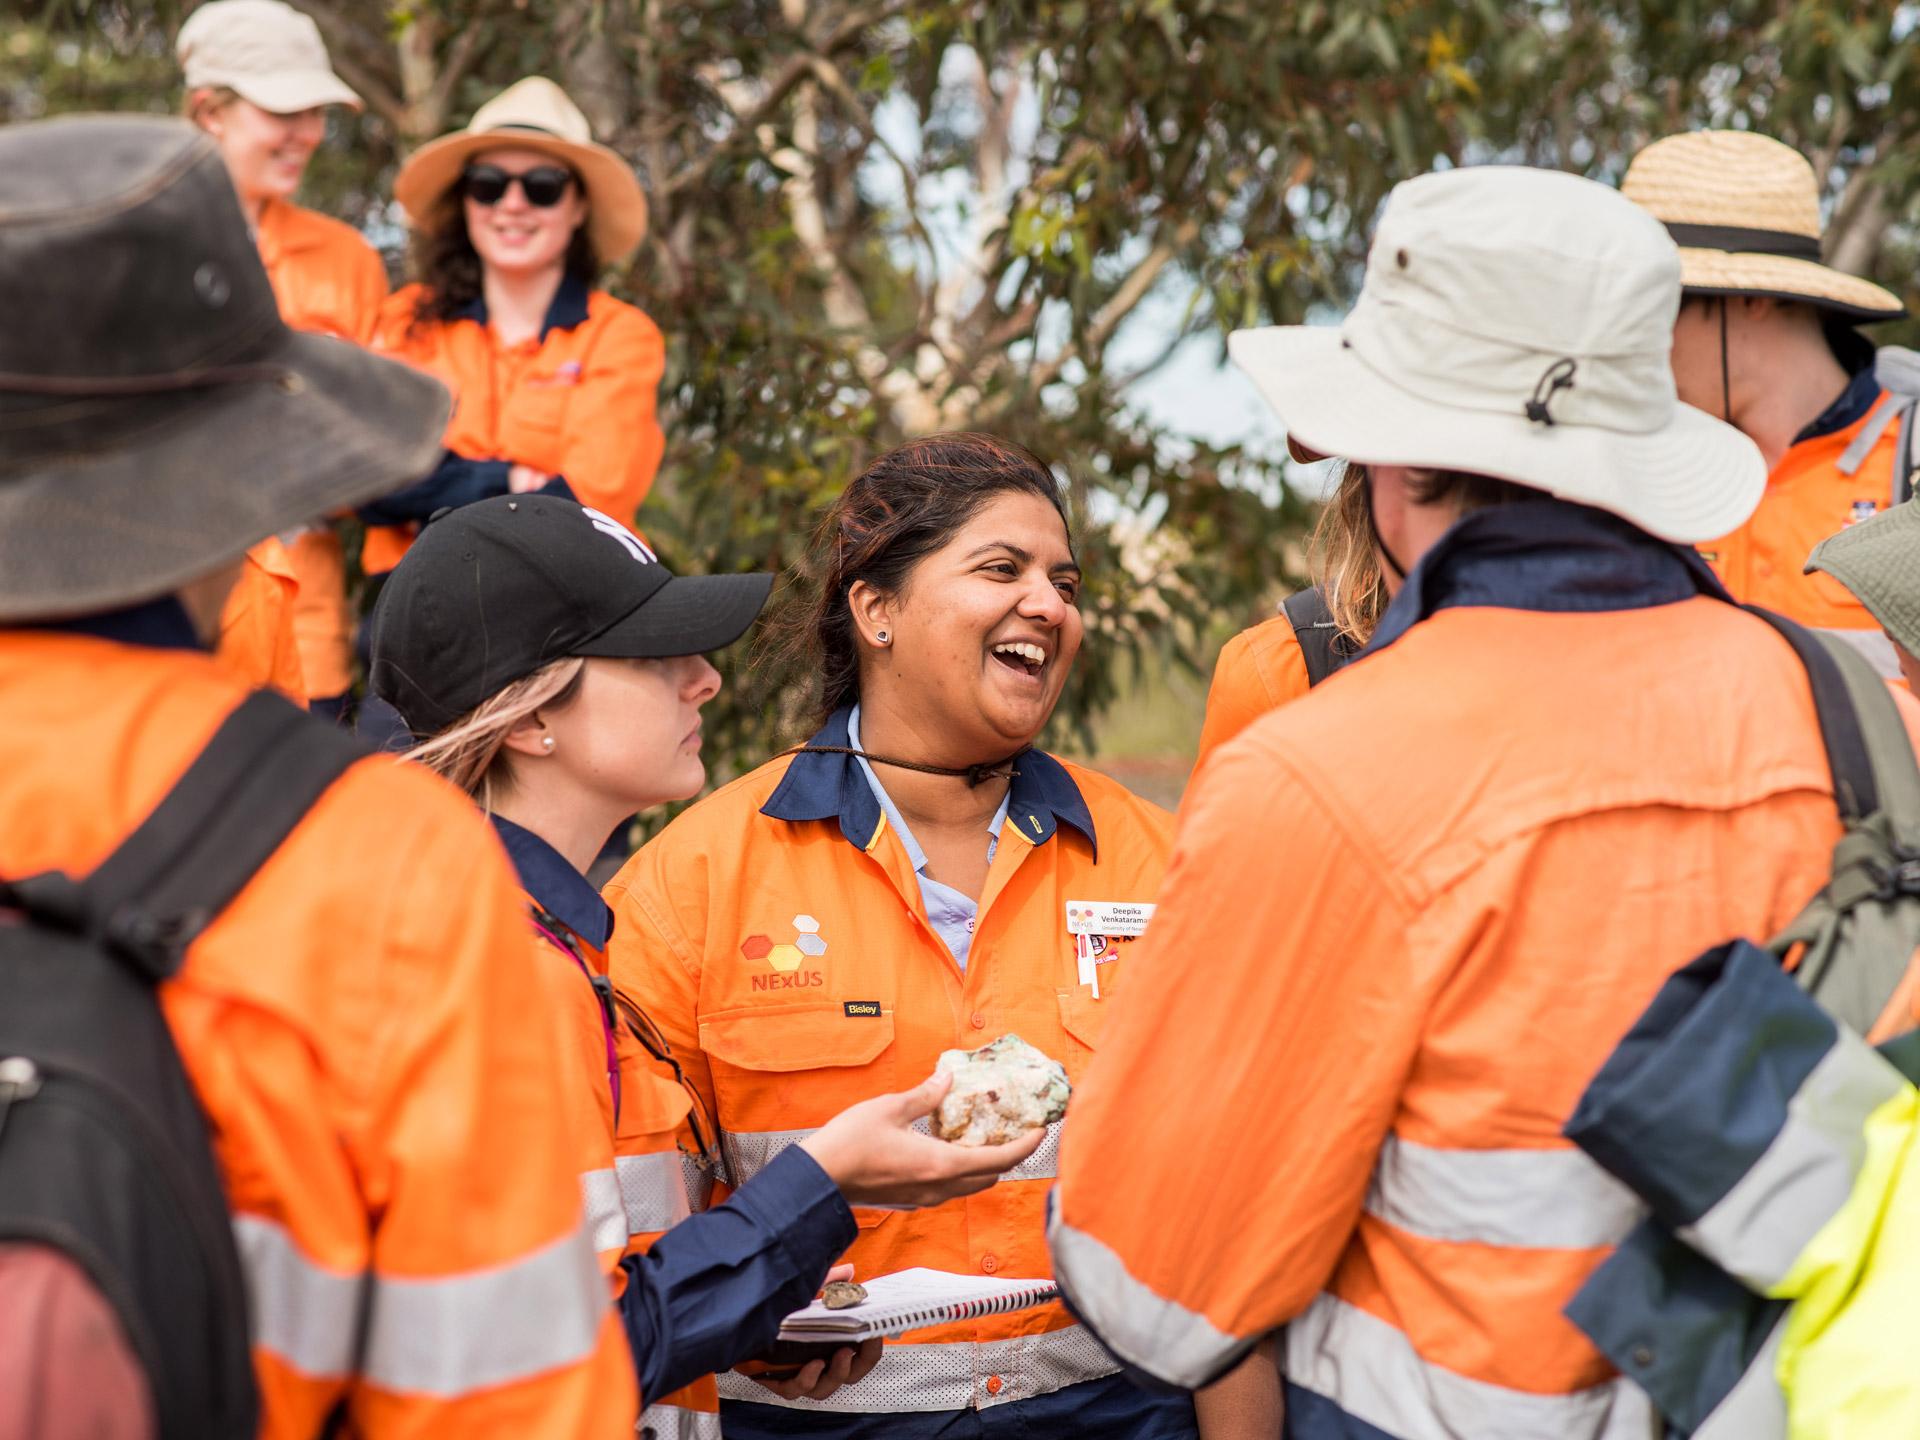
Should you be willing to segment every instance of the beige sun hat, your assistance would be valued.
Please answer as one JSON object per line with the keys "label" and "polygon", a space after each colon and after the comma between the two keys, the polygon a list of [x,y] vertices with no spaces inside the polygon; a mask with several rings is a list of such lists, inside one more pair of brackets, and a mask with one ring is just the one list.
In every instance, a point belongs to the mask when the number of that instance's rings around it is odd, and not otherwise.
{"label": "beige sun hat", "polygon": [[362,99],[334,73],[317,25],[311,18],[279,0],[214,0],[195,9],[182,26],[176,41],[176,56],[183,69],[186,89],[227,88],[267,112],[284,115],[336,103],[362,110]]}
{"label": "beige sun hat", "polygon": [[629,256],[646,233],[647,203],[632,167],[614,150],[594,142],[587,118],[556,83],[538,76],[521,80],[480,107],[465,130],[438,138],[417,150],[403,166],[394,183],[394,194],[415,225],[432,225],[441,214],[470,158],[481,151],[510,147],[537,151],[554,156],[581,176],[589,204],[588,231],[601,262],[613,266]]}
{"label": "beige sun hat", "polygon": [[1666,225],[1680,250],[1684,290],[1710,296],[1764,296],[1808,303],[1860,323],[1901,318],[1906,311],[1898,298],[1880,286],[1822,263],[1818,188],[1811,166],[1798,152],[1776,140],[1749,132],[1720,130],[1677,134],[1652,143],[1633,157],[1622,183],[1622,192]]}
{"label": "beige sun hat", "polygon": [[1488,165],[1431,174],[1395,186],[1371,245],[1361,295],[1340,326],[1287,326],[1235,332],[1229,352],[1283,419],[1291,442],[1313,453],[1372,463],[1458,470],[1501,478],[1618,514],[1660,538],[1687,544],[1720,537],[1746,521],[1765,490],[1766,465],[1751,439],[1677,399],[1670,363],[1671,333],[1681,298],[1676,247],[1655,220],[1611,188],[1562,172]]}

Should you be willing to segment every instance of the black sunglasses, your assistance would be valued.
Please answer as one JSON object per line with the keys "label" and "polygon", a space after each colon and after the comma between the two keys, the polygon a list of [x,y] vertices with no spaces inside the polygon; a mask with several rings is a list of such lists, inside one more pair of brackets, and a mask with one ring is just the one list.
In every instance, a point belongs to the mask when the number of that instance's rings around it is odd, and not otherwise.
{"label": "black sunglasses", "polygon": [[495,166],[482,164],[468,167],[462,174],[461,185],[464,196],[480,205],[491,206],[503,199],[510,187],[518,182],[528,204],[540,208],[551,208],[562,200],[576,179],[571,171],[560,166],[540,166],[517,175]]}

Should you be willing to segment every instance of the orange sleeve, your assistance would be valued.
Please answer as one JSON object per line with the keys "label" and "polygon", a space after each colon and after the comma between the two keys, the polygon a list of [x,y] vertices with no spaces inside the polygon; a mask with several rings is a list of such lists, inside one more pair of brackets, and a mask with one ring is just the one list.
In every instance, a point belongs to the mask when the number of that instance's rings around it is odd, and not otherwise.
{"label": "orange sleeve", "polygon": [[378,252],[369,244],[363,242],[353,255],[348,283],[349,303],[352,320],[352,339],[363,345],[371,345],[380,323],[382,307],[387,297],[389,288],[385,265]]}
{"label": "orange sleeve", "polygon": [[302,706],[308,698],[294,627],[298,582],[288,551],[277,538],[270,537],[247,552],[240,575],[223,607],[216,653],[223,664],[253,687],[272,687]]}
{"label": "orange sleeve", "polygon": [[527,921],[508,863],[470,810],[409,859],[415,878],[385,926],[392,943],[368,1003],[373,1023],[352,1136],[367,1207],[375,1218],[362,1377],[349,1397],[349,1429],[366,1436],[631,1437],[638,1407],[632,1362],[583,1222],[575,1130],[555,1120],[567,1112],[566,1036],[548,987],[529,963]]}
{"label": "orange sleeve", "polygon": [[1195,766],[1195,774],[1212,753],[1262,715],[1309,691],[1305,660],[1290,621],[1282,614],[1233,636],[1221,650],[1209,691]]}
{"label": "orange sleeve", "polygon": [[616,989],[632,997],[654,1022],[688,1079],[704,1100],[709,1114],[715,1113],[715,1098],[708,1059],[700,1047],[698,1009],[704,943],[702,938],[688,939],[666,898],[666,865],[678,860],[670,894],[692,906],[704,902],[705,856],[680,857],[666,848],[671,831],[644,846],[608,885],[603,896],[617,917],[607,952],[610,977]]}
{"label": "orange sleeve", "polygon": [[1089,1072],[1072,1099],[1050,1229],[1056,1271],[1081,1315],[1121,1358],[1192,1389],[1217,1377],[1256,1341],[1303,1310],[1328,1280],[1357,1223],[1373,1167],[1420,1037],[1424,1009],[1405,903],[1390,885],[1391,872],[1365,851],[1273,737],[1265,724],[1219,752],[1190,795],[1156,912]]}
{"label": "orange sleeve", "polygon": [[638,310],[625,307],[609,316],[605,330],[594,345],[577,390],[568,404],[565,437],[558,469],[579,502],[629,524],[653,482],[664,452],[664,438],[657,417],[657,395],[665,363],[664,339],[654,322]]}

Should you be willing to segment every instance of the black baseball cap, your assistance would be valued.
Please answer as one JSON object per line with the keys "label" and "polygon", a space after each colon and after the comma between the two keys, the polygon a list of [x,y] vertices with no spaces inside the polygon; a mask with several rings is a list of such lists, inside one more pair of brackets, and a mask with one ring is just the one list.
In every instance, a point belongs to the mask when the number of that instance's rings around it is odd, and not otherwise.
{"label": "black baseball cap", "polygon": [[614,518],[561,497],[528,495],[491,498],[447,512],[427,525],[382,589],[373,619],[370,688],[397,709],[416,737],[444,729],[508,685],[559,659],[570,657],[660,658],[707,653],[730,645],[746,632],[766,602],[774,578],[766,573],[677,578],[642,539]]}

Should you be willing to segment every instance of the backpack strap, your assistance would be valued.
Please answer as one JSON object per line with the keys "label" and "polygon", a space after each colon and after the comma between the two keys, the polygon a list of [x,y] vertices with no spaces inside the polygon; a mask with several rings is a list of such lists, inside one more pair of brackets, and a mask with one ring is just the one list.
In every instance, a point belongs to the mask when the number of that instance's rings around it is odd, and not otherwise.
{"label": "backpack strap", "polygon": [[1816,635],[1782,617],[1754,607],[1744,607],[1769,623],[1794,647],[1809,675],[1844,831],[1835,847],[1829,882],[1767,946],[1783,958],[1795,946],[1806,947],[1794,973],[1800,985],[1831,1013],[1862,1035],[1872,1030],[1903,980],[1920,941],[1920,773],[1906,726],[1886,684],[1855,649],[1842,640]]}
{"label": "backpack strap", "polygon": [[1320,587],[1316,585],[1287,596],[1281,607],[1293,629],[1304,659],[1310,688],[1317,685],[1345,663],[1351,656]]}
{"label": "backpack strap", "polygon": [[249,694],[225,719],[197,758],[142,824],[83,881],[53,871],[8,885],[14,900],[38,919],[91,935],[153,981],[171,976],[183,961],[186,948],[251,879],[338,776],[367,753],[357,742],[270,691]]}

